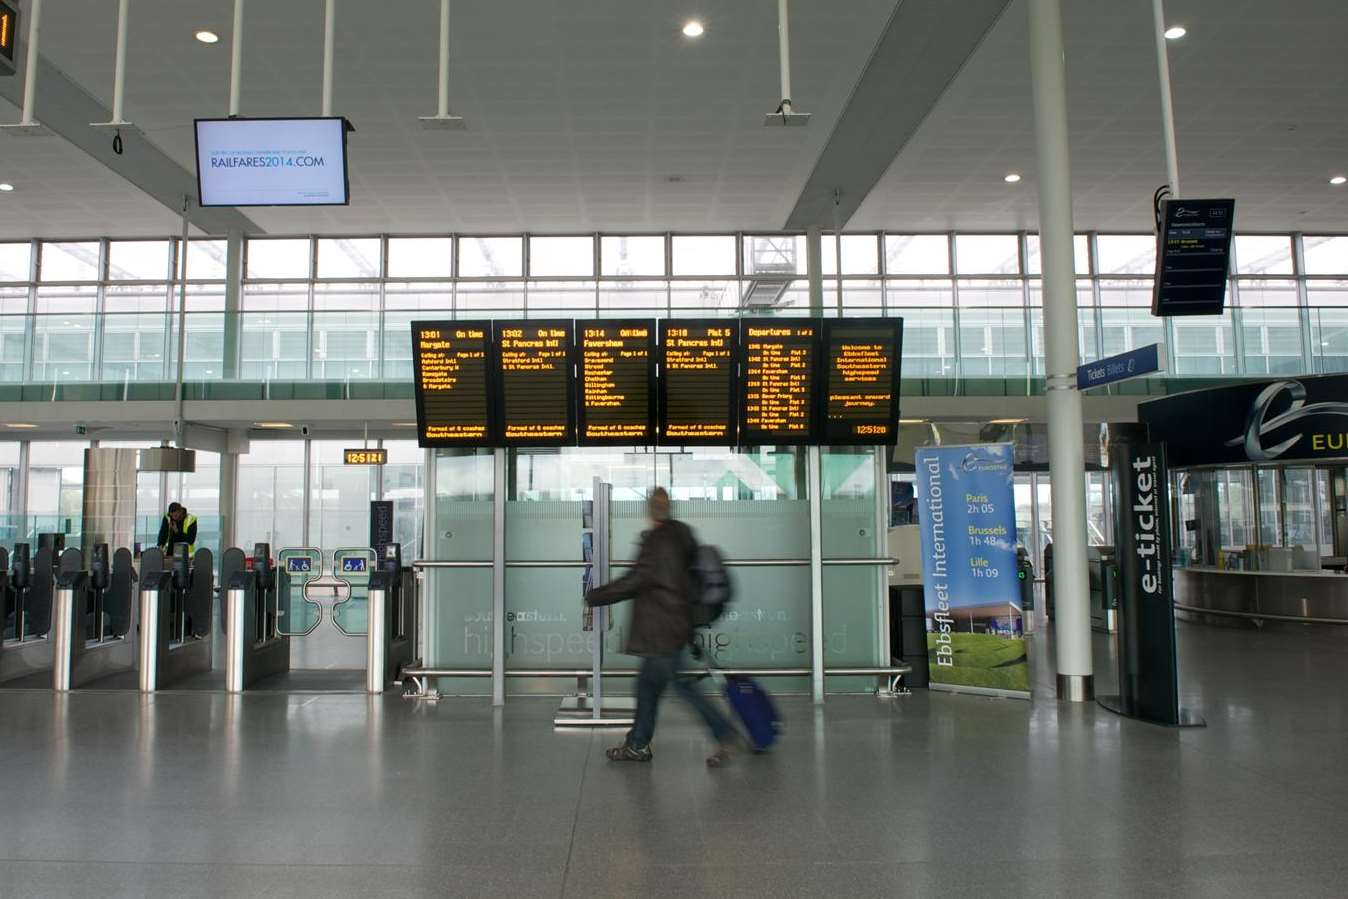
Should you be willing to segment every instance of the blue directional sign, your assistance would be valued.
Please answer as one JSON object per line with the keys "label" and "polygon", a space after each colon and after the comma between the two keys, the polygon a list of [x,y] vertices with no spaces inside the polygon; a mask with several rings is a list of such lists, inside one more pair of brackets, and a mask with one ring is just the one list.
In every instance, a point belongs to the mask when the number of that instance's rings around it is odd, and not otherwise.
{"label": "blue directional sign", "polygon": [[1077,386],[1080,391],[1155,373],[1165,369],[1165,354],[1162,344],[1152,344],[1147,346],[1078,366],[1077,371]]}

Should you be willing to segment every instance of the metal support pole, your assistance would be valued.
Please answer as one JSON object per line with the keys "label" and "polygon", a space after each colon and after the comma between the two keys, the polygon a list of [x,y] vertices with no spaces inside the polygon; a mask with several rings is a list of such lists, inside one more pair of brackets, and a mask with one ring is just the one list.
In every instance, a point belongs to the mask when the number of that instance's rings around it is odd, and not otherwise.
{"label": "metal support pole", "polygon": [[140,693],[154,693],[158,686],[158,661],[160,610],[160,595],[157,589],[139,590],[138,669],[138,682]]}
{"label": "metal support pole", "polygon": [[226,239],[226,266],[224,290],[224,307],[222,365],[222,380],[231,381],[238,378],[240,363],[241,293],[242,283],[244,238],[241,230],[229,229]]}
{"label": "metal support pole", "polygon": [[302,485],[302,546],[311,546],[311,523],[310,519],[312,482],[312,439],[304,438]]}
{"label": "metal support pole", "polygon": [[822,253],[822,242],[820,229],[816,226],[812,226],[807,229],[806,236],[807,271],[810,313],[814,316],[823,315]]}
{"label": "metal support pole", "polygon": [[441,0],[440,11],[438,100],[437,105],[437,117],[446,118],[449,114],[449,57],[450,43],[449,38],[450,0]]}
{"label": "metal support pole", "polygon": [[124,106],[125,64],[129,8],[129,0],[119,0],[116,42],[113,98],[112,125],[126,124],[124,116]]}
{"label": "metal support pole", "polygon": [[1153,0],[1153,14],[1158,71],[1161,97],[1162,120],[1166,159],[1168,183],[1172,197],[1178,197],[1180,193],[1179,176],[1170,75],[1168,61],[1168,52],[1165,35],[1166,30],[1163,4],[1163,0]]}
{"label": "metal support pole", "polygon": [[[608,583],[610,578],[611,532],[611,485],[596,476],[593,482],[593,552],[592,561],[595,586],[601,586]],[[596,720],[602,718],[604,642],[610,608],[602,606],[594,608],[592,621],[595,644],[593,655],[591,682],[591,717]]]}
{"label": "metal support pole", "polygon": [[821,452],[819,446],[809,446],[807,452],[807,488],[809,496],[810,558],[810,587],[812,620],[811,633],[812,660],[811,665],[812,697],[814,703],[819,704],[824,702],[824,651],[822,535]]}
{"label": "metal support pole", "polygon": [[[75,622],[76,608],[75,590],[68,588],[59,588],[54,591],[52,604],[51,633],[53,660],[52,670],[53,674],[52,689],[56,692],[68,692],[72,685],[72,672],[74,643],[77,638],[76,628],[83,629],[83,621]],[[83,639],[82,633],[77,637]]]}
{"label": "metal support pole", "polygon": [[244,652],[251,635],[245,633],[245,604],[250,600],[245,589],[228,588],[225,592],[225,618],[227,638],[225,686],[228,693],[242,693],[244,689]]}
{"label": "metal support pole", "polygon": [[239,103],[242,57],[242,36],[244,5],[244,0],[234,0],[229,85],[228,115],[233,118],[239,114]]}
{"label": "metal support pole", "polygon": [[376,695],[384,693],[387,660],[386,655],[387,646],[386,633],[390,593],[385,589],[369,589],[367,599],[368,620],[367,629],[367,675],[366,688],[368,694]]}
{"label": "metal support pole", "polygon": [[178,448],[184,448],[184,381],[186,338],[185,334],[188,266],[189,230],[190,226],[189,215],[190,198],[184,194],[182,208],[182,222],[179,267],[179,303],[177,357],[175,428],[175,443]]}
{"label": "metal support pole", "polygon": [[494,452],[493,526],[492,587],[492,693],[494,706],[502,706],[505,702],[506,631],[505,627],[506,605],[505,587],[506,573],[506,546],[507,454],[507,450],[498,448]]}
{"label": "metal support pole", "polygon": [[39,58],[39,44],[40,22],[43,0],[30,0],[28,14],[29,23],[26,50],[25,80],[24,84],[20,126],[35,126],[34,109],[37,65]]}
{"label": "metal support pole", "polygon": [[[437,485],[436,450],[427,448],[423,455],[423,514],[421,542],[419,558],[432,558],[440,555],[437,545],[436,519],[437,515]],[[429,664],[433,661],[430,655],[430,634],[436,633],[435,606],[432,599],[440,577],[439,572],[428,570],[423,572],[418,582],[417,641],[415,656]]]}
{"label": "metal support pole", "polygon": [[790,40],[789,29],[789,0],[778,0],[779,67],[782,105],[781,111],[787,114],[791,112]]}
{"label": "metal support pole", "polygon": [[325,0],[323,67],[322,100],[322,109],[321,114],[326,117],[332,115],[333,62],[334,54],[335,12],[335,0]]}
{"label": "metal support pole", "polygon": [[1029,0],[1030,47],[1039,183],[1041,251],[1044,298],[1050,469],[1053,513],[1057,683],[1059,699],[1084,702],[1093,698],[1093,684],[1087,563],[1082,402],[1075,388],[1075,370],[1079,360],[1077,343],[1078,325],[1076,300],[1065,69],[1060,0]]}
{"label": "metal support pole", "polygon": [[[890,488],[886,456],[889,447],[879,446],[874,448],[875,510],[875,556],[889,556],[888,532],[890,509]],[[888,568],[881,567],[876,572],[879,604],[878,609],[878,665],[887,666],[891,664],[894,654],[891,638],[891,624],[889,599]]]}

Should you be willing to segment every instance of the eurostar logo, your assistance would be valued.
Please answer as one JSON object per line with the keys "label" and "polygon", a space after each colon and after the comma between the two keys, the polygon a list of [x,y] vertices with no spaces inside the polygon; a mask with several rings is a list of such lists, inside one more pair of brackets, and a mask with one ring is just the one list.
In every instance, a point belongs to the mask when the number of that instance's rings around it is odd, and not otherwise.
{"label": "eurostar logo", "polygon": [[[1252,461],[1271,461],[1281,456],[1298,443],[1304,435],[1296,434],[1270,446],[1264,446],[1263,437],[1278,429],[1312,416],[1331,416],[1348,418],[1348,403],[1336,402],[1325,402],[1306,404],[1307,388],[1298,380],[1284,380],[1271,383],[1257,395],[1247,415],[1244,433],[1225,442],[1226,447],[1243,446],[1247,457]],[[1286,411],[1269,416],[1273,405],[1284,394],[1290,399]]]}

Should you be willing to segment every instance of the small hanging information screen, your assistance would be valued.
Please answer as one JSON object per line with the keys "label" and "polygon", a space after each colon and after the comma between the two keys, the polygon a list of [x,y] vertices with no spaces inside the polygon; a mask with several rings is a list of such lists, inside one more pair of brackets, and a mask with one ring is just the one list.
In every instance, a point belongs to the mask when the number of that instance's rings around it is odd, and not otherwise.
{"label": "small hanging information screen", "polygon": [[1158,237],[1152,313],[1157,316],[1218,315],[1223,311],[1228,276],[1234,211],[1234,199],[1191,200],[1187,199],[1169,199],[1162,206],[1162,229]]}
{"label": "small hanging information screen", "polygon": [[579,441],[581,445],[649,445],[654,443],[655,414],[655,324],[654,320],[615,320],[611,321],[581,321],[577,323],[577,349],[580,398],[578,409]]}
{"label": "small hanging information screen", "polygon": [[474,446],[489,445],[492,426],[488,357],[489,345],[489,322],[416,322],[412,324],[414,381],[419,441],[421,447]]}
{"label": "small hanging information screen", "polygon": [[502,439],[505,446],[548,446],[574,444],[575,438],[573,351],[573,322],[569,320],[496,322],[494,327],[493,354],[497,372]]}
{"label": "small hanging information screen", "polygon": [[825,357],[827,370],[822,441],[825,445],[855,444],[860,445],[880,445],[894,443],[897,430],[902,320],[897,318],[824,320]]}
{"label": "small hanging information screen", "polygon": [[817,442],[816,415],[816,369],[820,320],[778,320],[742,321],[741,426],[738,443],[748,446],[780,444],[797,445]]}
{"label": "small hanging information screen", "polygon": [[731,446],[736,440],[734,407],[738,345],[738,327],[736,322],[717,319],[660,320],[659,444],[674,446],[712,445]]}

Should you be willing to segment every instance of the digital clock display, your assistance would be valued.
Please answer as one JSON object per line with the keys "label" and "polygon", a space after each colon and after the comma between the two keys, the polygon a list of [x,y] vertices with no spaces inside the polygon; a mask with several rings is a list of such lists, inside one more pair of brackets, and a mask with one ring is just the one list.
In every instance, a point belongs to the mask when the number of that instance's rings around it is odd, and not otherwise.
{"label": "digital clock display", "polygon": [[17,39],[16,35],[18,24],[17,10],[7,2],[0,0],[0,73],[13,74]]}
{"label": "digital clock display", "polygon": [[383,465],[387,463],[387,450],[382,448],[375,449],[344,449],[344,465]]}

